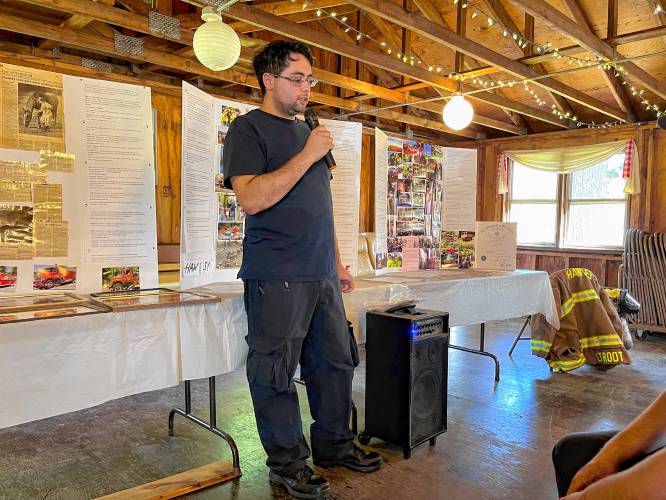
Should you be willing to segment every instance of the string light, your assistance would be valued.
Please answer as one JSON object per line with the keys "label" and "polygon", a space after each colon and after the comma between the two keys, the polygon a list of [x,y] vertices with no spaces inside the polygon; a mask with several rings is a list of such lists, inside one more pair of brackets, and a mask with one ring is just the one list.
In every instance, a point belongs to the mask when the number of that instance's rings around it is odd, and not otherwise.
{"label": "string light", "polygon": [[[315,1],[311,0],[302,0],[302,10],[304,10],[309,6],[316,8],[316,16],[320,18],[325,17],[334,20],[343,27],[345,33],[349,33],[358,41],[364,39],[370,41],[379,45],[386,54],[390,55],[397,51],[396,57],[406,63],[409,62],[413,67],[415,64],[422,65],[430,71],[433,71],[433,66],[425,62],[424,60],[413,53],[407,54],[402,54],[398,48],[388,46],[387,42],[379,40],[369,34],[363,32],[351,25],[347,23],[347,16],[339,18],[335,12],[326,9],[317,5]],[[293,4],[298,0],[291,0]],[[464,5],[468,5],[466,2]]]}
{"label": "string light", "polygon": [[[525,38],[486,13],[477,4],[462,0],[461,8],[470,10],[472,20],[480,16],[488,27],[496,26],[504,37],[511,37],[519,48],[524,49],[532,45],[536,54],[540,56],[549,56],[559,60],[565,60],[569,66],[586,67],[597,67],[608,71],[612,70],[614,77],[621,78],[623,86],[629,85],[627,80],[628,72],[621,64],[603,58],[598,55],[591,57],[579,57],[563,54],[559,48],[553,49],[551,42],[537,44]],[[408,54],[388,45],[386,41],[381,41],[347,23],[347,17],[338,17],[335,11],[328,12],[325,8],[317,6],[313,0],[300,0],[304,11],[309,6],[316,8],[316,17],[326,17],[334,20],[343,26],[345,33],[351,32],[357,41],[364,39],[375,43],[388,55],[395,53],[397,58],[405,63],[423,65],[428,71],[441,73],[442,67],[428,64],[421,58],[413,53]],[[463,82],[467,78],[484,91],[510,87],[522,83],[524,88],[541,108],[548,102],[541,97],[527,85],[534,80],[528,79],[497,81],[476,77],[472,79],[464,73],[449,73],[447,77]],[[580,121],[577,116],[569,112],[563,112],[558,109],[558,105],[553,101],[551,105],[552,114],[564,121],[572,120],[578,127],[599,128],[606,128],[623,123],[618,121],[598,123]],[[632,96],[638,96],[646,111],[655,112],[658,118],[666,113],[666,109],[661,109],[643,96],[645,90],[630,86],[630,92]],[[659,2],[655,8],[653,14],[658,15],[665,11]],[[452,0],[453,5],[459,4],[461,0]],[[293,4],[298,0],[291,0]]]}

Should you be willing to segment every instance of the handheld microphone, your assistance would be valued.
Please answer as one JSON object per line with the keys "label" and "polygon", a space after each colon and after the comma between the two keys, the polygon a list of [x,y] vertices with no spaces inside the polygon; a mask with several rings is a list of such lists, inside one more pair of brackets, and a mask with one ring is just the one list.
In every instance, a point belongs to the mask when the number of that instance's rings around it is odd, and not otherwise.
{"label": "handheld microphone", "polygon": [[[313,130],[319,126],[318,118],[316,113],[311,107],[305,110],[304,117],[305,121],[310,129]],[[336,170],[336,163],[330,150],[324,157],[325,162],[329,170]]]}

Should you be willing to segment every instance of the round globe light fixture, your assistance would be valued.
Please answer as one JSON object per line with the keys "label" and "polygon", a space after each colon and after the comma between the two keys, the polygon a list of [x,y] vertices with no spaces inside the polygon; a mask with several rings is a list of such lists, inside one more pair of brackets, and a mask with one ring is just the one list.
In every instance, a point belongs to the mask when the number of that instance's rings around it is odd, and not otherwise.
{"label": "round globe light fixture", "polygon": [[222,22],[222,16],[212,7],[205,7],[202,13],[203,25],[199,26],[195,32],[193,39],[193,45],[194,53],[198,60],[206,67],[214,71],[221,71],[230,68],[237,62],[240,55],[241,47],[240,40],[237,33],[228,25]]}
{"label": "round globe light fixture", "polygon": [[474,110],[471,104],[465,100],[463,95],[458,92],[453,94],[450,100],[445,106],[443,110],[443,119],[445,124],[450,128],[454,130],[462,130],[470,124],[474,115]]}

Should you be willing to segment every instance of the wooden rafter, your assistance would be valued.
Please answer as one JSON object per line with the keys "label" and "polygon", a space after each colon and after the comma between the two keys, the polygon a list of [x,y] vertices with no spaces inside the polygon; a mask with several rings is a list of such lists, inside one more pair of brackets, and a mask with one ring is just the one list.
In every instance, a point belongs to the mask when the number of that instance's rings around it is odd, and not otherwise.
{"label": "wooden rafter", "polygon": [[[44,24],[0,13],[0,24],[6,29],[25,34],[54,40],[63,45],[86,49],[92,52],[116,56],[113,40],[86,33],[53,26],[45,26]],[[219,81],[232,82],[254,88],[260,88],[254,75],[242,73],[234,70],[212,71],[195,61],[171,54],[151,49],[144,48],[143,56],[125,56],[131,60],[137,62],[148,62],[179,71],[197,74],[206,78]],[[360,103],[313,91],[310,96],[312,101],[352,111],[362,111],[367,114],[380,116],[386,118],[465,137],[480,138],[479,134],[473,131],[454,131],[445,126],[441,121],[429,120],[388,110],[377,111],[373,108]]]}
{"label": "wooden rafter", "polygon": [[[502,25],[509,29],[510,32],[520,34],[521,32],[513,20],[500,0],[484,0],[490,10],[490,14],[500,21]],[[550,90],[546,89],[546,93],[555,103],[559,110],[563,113],[568,113],[572,116],[575,114],[571,106],[564,97]],[[536,64],[532,66],[539,74],[544,74],[548,71],[540,64]],[[522,51],[522,48],[518,45],[518,41],[512,37],[508,38]],[[533,32],[534,26],[532,17],[532,41],[533,39]],[[527,38],[528,34],[522,33]]]}
{"label": "wooden rafter", "polygon": [[[611,61],[617,57],[623,57],[609,44],[589,32],[587,28],[571,20],[564,14],[542,0],[510,0],[514,3],[521,6],[532,15],[540,19],[547,24],[572,39],[591,52]],[[634,78],[644,86],[662,98],[666,99],[666,84],[648,73],[631,61],[622,63],[623,68]]]}
{"label": "wooden rafter", "polygon": [[[614,70],[610,69],[606,70],[599,68],[607,87],[620,108],[626,113],[635,117],[635,109],[624,88],[614,75]],[[592,27],[592,23],[580,4],[574,0],[565,0],[565,5],[569,11],[573,19],[581,26],[587,29],[589,34],[596,37]],[[609,0],[608,19],[608,37],[615,36],[617,31],[617,5],[616,0]],[[615,4],[614,8],[612,4]]]}
{"label": "wooden rafter", "polygon": [[[607,38],[602,41],[613,47],[617,47],[622,45],[666,36],[666,26],[658,26],[624,34],[611,38]],[[473,78],[479,76],[488,75],[502,71],[501,68],[490,66],[484,66],[469,70],[464,74],[465,78]],[[523,64],[532,65],[552,60],[553,53],[540,55],[531,55],[517,60]],[[586,48],[579,45],[573,45],[561,48],[557,51],[563,55],[574,56],[588,51]]]}
{"label": "wooden rafter", "polygon": [[[275,32],[348,57],[352,57],[367,64],[373,65],[415,79],[419,80],[449,91],[457,90],[457,83],[448,78],[440,76],[433,72],[404,63],[392,57],[342,41],[331,46],[329,36],[302,25],[298,25],[269,14],[243,3],[238,3],[231,6],[226,13],[230,17],[248,22]],[[512,101],[504,97],[487,93],[474,94],[474,99],[512,110],[519,113],[566,128],[574,124],[558,121],[552,114],[536,108]],[[475,90],[469,87],[464,87],[464,91]],[[475,117],[475,123],[484,124]]]}
{"label": "wooden rafter", "polygon": [[[396,23],[436,42],[456,49],[472,56],[489,64],[500,67],[506,71],[521,78],[534,78],[539,76],[538,71],[511,59],[469,39],[460,36],[440,24],[434,23],[417,14],[410,13],[395,4],[378,0],[349,0],[350,3],[365,11],[369,11],[386,18],[391,19]],[[535,85],[559,94],[594,110],[620,121],[627,121],[626,113],[571,87],[564,84],[553,78],[544,78],[534,81]]]}
{"label": "wooden rafter", "polygon": [[[399,47],[399,40],[388,22],[386,22],[383,18],[372,13],[366,13],[367,16],[377,29],[387,40],[393,47]],[[424,15],[435,22],[446,22],[443,16],[441,16],[437,8],[432,4],[430,0],[413,0],[417,8],[421,9]],[[526,129],[526,124],[520,115],[505,108],[500,108],[521,131]],[[442,59],[449,57],[453,59],[456,53],[447,47],[444,47],[450,54],[444,53],[440,54]],[[440,89],[434,86],[433,90],[440,95],[444,96],[446,94]],[[469,60],[464,60],[464,65],[469,65]],[[421,57],[420,53],[416,55]]]}
{"label": "wooden rafter", "polygon": [[[316,10],[309,10],[307,11],[300,11],[290,14],[275,14],[296,23],[302,23],[318,21],[322,20],[321,16],[317,16]],[[234,30],[240,33],[248,33],[261,31],[261,28],[242,22],[234,22],[229,24]],[[359,9],[349,5],[342,5],[334,10],[337,16],[344,16],[355,12]],[[273,4],[262,4],[256,7],[260,8],[268,6]]]}

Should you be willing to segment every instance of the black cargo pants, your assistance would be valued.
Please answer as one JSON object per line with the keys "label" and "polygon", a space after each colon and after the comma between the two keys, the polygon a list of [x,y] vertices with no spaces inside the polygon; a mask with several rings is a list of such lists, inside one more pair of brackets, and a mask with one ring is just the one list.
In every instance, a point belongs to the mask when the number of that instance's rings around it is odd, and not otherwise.
{"label": "black cargo pants", "polygon": [[353,436],[349,429],[353,370],[358,363],[356,344],[348,329],[338,278],[311,282],[297,282],[244,280],[244,299],[248,320],[248,344],[247,373],[259,435],[268,457],[267,466],[281,474],[294,472],[303,467],[311,453],[303,434],[297,391],[293,379],[297,365],[301,364],[301,378],[305,381],[311,415],[314,421],[311,427],[311,442],[314,459],[324,461],[335,460],[345,455],[352,448]]}

